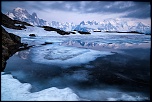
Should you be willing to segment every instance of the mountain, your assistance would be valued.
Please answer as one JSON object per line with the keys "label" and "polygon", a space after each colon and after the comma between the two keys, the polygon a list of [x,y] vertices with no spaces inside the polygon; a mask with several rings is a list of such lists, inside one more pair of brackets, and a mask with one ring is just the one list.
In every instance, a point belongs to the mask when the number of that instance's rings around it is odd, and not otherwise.
{"label": "mountain", "polygon": [[49,23],[50,26],[56,28],[66,31],[71,31],[75,29],[76,25],[73,23],[67,23],[69,22],[62,23],[55,21],[53,21]]}
{"label": "mountain", "polygon": [[73,23],[67,23],[69,22],[61,23],[56,21],[52,21],[48,23],[48,22],[42,19],[39,19],[36,13],[32,13],[32,15],[31,15],[24,9],[18,7],[11,11],[10,13],[8,11],[6,15],[14,20],[18,20],[26,22],[33,25],[40,26],[51,26],[51,27],[65,31],[72,31],[74,30],[86,32],[99,31],[107,31],[124,32],[137,32],[141,33],[150,34],[151,32],[151,27],[148,25],[143,24],[142,22],[138,22],[134,20],[129,20],[121,19],[115,18],[117,19],[111,19],[111,18],[103,20],[104,21],[99,22],[92,20],[94,21],[83,21],[79,23],[81,24],[76,25]]}
{"label": "mountain", "polygon": [[124,32],[137,32],[141,33],[150,34],[151,32],[151,27],[148,25],[144,25],[143,23],[135,21],[131,20],[133,21],[129,21],[122,19],[124,20],[120,19],[107,19],[100,22],[97,22],[93,20],[94,21],[89,21],[85,22],[85,21],[80,22],[80,24],[76,26],[74,30],[83,31],[87,31],[91,32],[96,30],[97,31],[109,31]]}
{"label": "mountain", "polygon": [[38,18],[37,14],[36,13],[32,13],[32,15],[29,14],[25,9],[18,7],[14,9],[10,12],[7,12],[6,15],[10,18],[14,20],[17,20],[26,22],[32,25],[41,26],[48,26],[49,25],[48,22],[42,19]]}

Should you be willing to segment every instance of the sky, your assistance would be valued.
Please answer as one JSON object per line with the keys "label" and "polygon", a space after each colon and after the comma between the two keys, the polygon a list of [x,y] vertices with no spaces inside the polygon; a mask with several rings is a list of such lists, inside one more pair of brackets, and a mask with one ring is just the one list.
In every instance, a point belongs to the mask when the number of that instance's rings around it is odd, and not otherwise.
{"label": "sky", "polygon": [[31,15],[34,12],[38,14],[36,15],[40,18],[45,20],[49,22],[53,21],[64,22],[73,22],[74,24],[78,24],[82,21],[91,21],[95,20],[95,21],[99,22],[105,19],[114,18],[118,18],[132,20],[137,20],[142,22],[146,24],[150,24],[151,26],[151,7],[150,2],[146,2],[128,1],[1,1],[1,9],[2,13],[6,14],[6,12],[10,12],[15,8],[20,7],[27,10]]}

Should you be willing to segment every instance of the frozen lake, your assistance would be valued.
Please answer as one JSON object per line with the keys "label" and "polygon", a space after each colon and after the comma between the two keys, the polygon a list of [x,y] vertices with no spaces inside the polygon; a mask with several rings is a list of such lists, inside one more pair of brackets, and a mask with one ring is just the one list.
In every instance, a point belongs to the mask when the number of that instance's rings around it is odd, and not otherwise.
{"label": "frozen lake", "polygon": [[[51,87],[55,87],[59,89],[69,88],[82,100],[102,101],[113,100],[129,100],[133,101],[144,100],[150,100],[150,63],[151,37],[150,35],[132,34],[106,34],[98,32],[93,35],[74,35],[60,36],[26,37],[22,37],[22,42],[30,45],[34,45],[33,47],[27,50],[20,51],[15,54],[8,60],[4,75],[11,73],[11,75],[22,83],[27,83],[31,84],[32,88],[30,90],[31,93],[39,92]],[[46,42],[51,42],[54,44],[40,45]]]}

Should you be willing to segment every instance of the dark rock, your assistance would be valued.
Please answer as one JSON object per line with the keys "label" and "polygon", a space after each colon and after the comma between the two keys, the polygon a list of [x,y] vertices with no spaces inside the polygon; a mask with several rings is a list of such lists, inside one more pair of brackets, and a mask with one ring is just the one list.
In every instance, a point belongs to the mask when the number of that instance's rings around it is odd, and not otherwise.
{"label": "dark rock", "polygon": [[95,30],[92,32],[101,32],[101,30]]}
{"label": "dark rock", "polygon": [[77,33],[72,31],[69,33],[75,34]]}
{"label": "dark rock", "polygon": [[1,71],[3,71],[5,69],[6,63],[6,59],[7,61],[9,57],[12,56],[18,49],[20,45],[21,47],[21,38],[20,37],[13,34],[9,33],[1,26],[2,32],[2,67]]}
{"label": "dark rock", "polygon": [[78,31],[80,34],[92,34],[90,32]]}
{"label": "dark rock", "polygon": [[[33,26],[25,22],[14,20],[13,20],[1,12],[2,18],[2,25],[8,28],[17,29],[17,30],[21,30],[26,28],[25,25],[28,26]],[[18,24],[20,25],[15,25]]]}
{"label": "dark rock", "polygon": [[35,34],[31,34],[28,36],[35,37],[37,36]]}
{"label": "dark rock", "polygon": [[58,34],[63,35],[69,35],[71,33],[69,32],[68,32],[55,28],[47,26],[43,26],[41,27],[45,29],[43,30],[50,31],[56,31]]}
{"label": "dark rock", "polygon": [[42,45],[53,44],[52,42],[45,42],[44,44],[40,44]]}

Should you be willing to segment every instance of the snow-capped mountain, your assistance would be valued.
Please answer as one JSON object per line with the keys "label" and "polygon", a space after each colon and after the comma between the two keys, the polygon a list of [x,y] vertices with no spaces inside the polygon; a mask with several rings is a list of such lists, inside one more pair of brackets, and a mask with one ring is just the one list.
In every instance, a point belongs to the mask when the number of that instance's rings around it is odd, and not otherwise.
{"label": "snow-capped mountain", "polygon": [[151,27],[148,25],[144,25],[143,23],[135,21],[131,20],[133,21],[129,21],[122,19],[107,19],[100,22],[92,21],[86,21],[88,22],[83,21],[78,25],[76,26],[75,30],[84,31],[88,31],[90,32],[95,30],[104,31],[111,31],[126,32],[135,31],[137,32],[149,34],[151,33]]}
{"label": "snow-capped mountain", "polygon": [[49,23],[50,26],[56,28],[66,31],[71,31],[75,29],[76,25],[73,23],[67,23],[69,22],[62,23],[55,21],[51,21],[53,22]]}
{"label": "snow-capped mountain", "polygon": [[10,18],[14,20],[18,20],[23,21],[29,23],[33,25],[40,26],[49,26],[60,29],[66,31],[71,31],[76,30],[80,31],[91,32],[95,30],[98,31],[109,31],[126,32],[135,31],[137,32],[149,34],[151,33],[151,27],[148,25],[143,24],[142,22],[138,22],[134,20],[127,20],[118,18],[114,19],[108,18],[110,19],[106,19],[100,22],[94,21],[83,21],[79,23],[81,24],[76,25],[73,23],[67,23],[69,22],[61,23],[56,21],[52,21],[48,23],[48,22],[42,19],[39,19],[36,13],[32,13],[32,15],[29,14],[26,10],[19,7],[17,7],[11,12],[7,12],[6,16],[7,15]]}
{"label": "snow-capped mountain", "polygon": [[36,13],[32,13],[32,15],[29,14],[25,9],[18,7],[14,9],[10,12],[7,12],[6,15],[10,18],[14,20],[18,20],[26,22],[32,25],[40,26],[49,25],[48,22],[42,19],[39,19]]}

